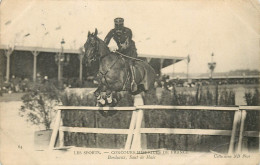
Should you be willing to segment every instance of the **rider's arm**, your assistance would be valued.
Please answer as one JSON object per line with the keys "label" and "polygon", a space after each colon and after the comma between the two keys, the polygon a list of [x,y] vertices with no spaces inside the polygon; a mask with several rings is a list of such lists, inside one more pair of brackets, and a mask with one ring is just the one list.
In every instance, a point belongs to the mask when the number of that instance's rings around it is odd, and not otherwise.
{"label": "rider's arm", "polygon": [[111,31],[110,29],[110,31],[105,38],[104,41],[106,44],[107,45],[108,45],[110,41],[114,34],[113,28]]}
{"label": "rider's arm", "polygon": [[131,29],[127,28],[125,28],[126,37],[127,37],[124,43],[120,45],[123,46],[120,48],[125,49],[129,48],[130,44],[130,42],[132,39],[132,33]]}
{"label": "rider's arm", "polygon": [[132,40],[132,33],[131,29],[127,28],[128,37],[129,41]]}

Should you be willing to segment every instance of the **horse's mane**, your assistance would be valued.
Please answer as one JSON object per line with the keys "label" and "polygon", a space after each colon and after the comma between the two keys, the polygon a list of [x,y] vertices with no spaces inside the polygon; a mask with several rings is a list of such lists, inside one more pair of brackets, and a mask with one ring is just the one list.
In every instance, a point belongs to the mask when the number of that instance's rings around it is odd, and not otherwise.
{"label": "horse's mane", "polygon": [[108,54],[110,52],[109,48],[104,41],[97,36],[96,37],[100,45],[99,48],[103,47],[105,50],[105,52],[106,50]]}

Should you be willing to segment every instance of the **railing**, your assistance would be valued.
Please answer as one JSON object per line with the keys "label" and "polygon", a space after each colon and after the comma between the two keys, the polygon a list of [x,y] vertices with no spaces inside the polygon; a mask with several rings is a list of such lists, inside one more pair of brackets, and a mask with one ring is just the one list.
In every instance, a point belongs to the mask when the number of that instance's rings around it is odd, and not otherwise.
{"label": "railing", "polygon": [[[239,106],[240,111],[241,115],[241,119],[239,135],[238,148],[238,152],[241,152],[242,150],[242,141],[244,136],[247,137],[258,137],[259,139],[259,153],[260,151],[260,131],[244,131],[245,122],[247,113],[247,111],[260,111],[260,106]],[[259,120],[259,124],[260,126],[260,122]]]}
{"label": "railing", "polygon": [[[203,135],[212,135],[231,136],[230,141],[228,153],[230,154],[234,153],[236,133],[237,133],[237,128],[240,124],[237,152],[242,152],[242,141],[244,136],[251,137],[260,137],[260,133],[257,131],[244,131],[245,120],[247,111],[255,110],[260,112],[260,106],[250,106],[228,107],[199,106],[172,106],[146,105],[141,106],[131,107],[99,107],[77,106],[59,106],[55,108],[58,110],[50,143],[49,149],[53,149],[58,135],[59,133],[59,141],[60,147],[64,147],[64,131],[71,132],[93,133],[112,134],[126,134],[127,136],[125,147],[126,150],[133,149],[133,150],[142,149],[141,138],[141,134],[149,133],[164,134],[168,134]],[[143,112],[149,110],[192,110],[199,111],[197,110],[218,111],[234,111],[234,118],[232,128],[232,130],[201,129],[191,129],[169,128],[142,128],[143,116]],[[132,116],[130,124],[129,129],[122,129],[100,128],[95,128],[73,127],[64,127],[61,118],[61,111],[72,111],[74,110],[84,110],[88,111],[107,110],[128,111],[132,111]]]}

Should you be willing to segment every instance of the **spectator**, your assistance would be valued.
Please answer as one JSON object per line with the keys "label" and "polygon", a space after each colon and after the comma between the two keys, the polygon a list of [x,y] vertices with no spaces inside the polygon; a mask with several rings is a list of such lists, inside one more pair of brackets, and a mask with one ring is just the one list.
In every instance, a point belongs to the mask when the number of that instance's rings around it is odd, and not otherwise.
{"label": "spectator", "polygon": [[37,84],[38,83],[42,83],[42,77],[39,72],[38,74],[37,72],[36,79]]}

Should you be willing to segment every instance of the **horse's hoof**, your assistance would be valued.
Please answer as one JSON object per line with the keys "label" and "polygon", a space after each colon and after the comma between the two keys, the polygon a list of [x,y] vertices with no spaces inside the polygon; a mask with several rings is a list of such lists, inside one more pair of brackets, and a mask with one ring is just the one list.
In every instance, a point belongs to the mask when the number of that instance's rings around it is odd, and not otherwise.
{"label": "horse's hoof", "polygon": [[113,101],[114,100],[110,97],[108,97],[107,100],[108,104],[111,104]]}
{"label": "horse's hoof", "polygon": [[101,99],[97,101],[101,104],[104,105],[106,104],[104,103],[106,103],[104,99]]}
{"label": "horse's hoof", "polygon": [[111,104],[113,102],[112,99],[108,99],[110,100],[107,100],[108,104]]}

